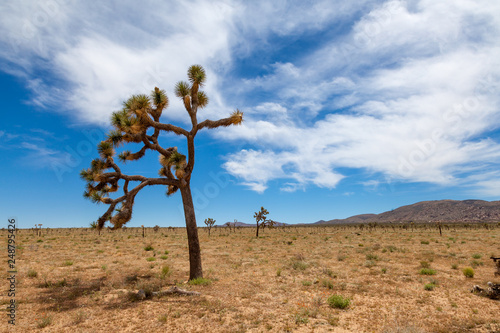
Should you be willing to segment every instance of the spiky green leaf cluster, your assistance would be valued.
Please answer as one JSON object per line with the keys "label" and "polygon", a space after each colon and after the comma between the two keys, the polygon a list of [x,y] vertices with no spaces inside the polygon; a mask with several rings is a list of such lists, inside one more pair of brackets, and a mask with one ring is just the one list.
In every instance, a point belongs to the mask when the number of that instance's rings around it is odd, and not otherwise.
{"label": "spiky green leaf cluster", "polygon": [[155,106],[155,109],[151,108],[149,112],[153,117],[156,121],[158,121],[161,115],[164,108],[168,107],[169,101],[165,91],[161,90],[157,87],[155,87],[150,96],[152,102]]}
{"label": "spiky green leaf cluster", "polygon": [[192,65],[188,70],[188,75],[189,81],[193,84],[198,84],[199,86],[203,85],[206,79],[206,73],[204,69],[201,65]]}
{"label": "spiky green leaf cluster", "polygon": [[124,139],[124,137],[121,131],[117,130],[113,130],[107,134],[107,141],[111,142],[112,143],[114,147],[118,147],[123,141]]}
{"label": "spiky green leaf cluster", "polygon": [[183,163],[184,164],[186,160],[186,156],[176,151],[175,151],[173,152],[172,152],[168,160],[168,165],[176,167],[180,167]]}
{"label": "spiky green leaf cluster", "polygon": [[203,91],[199,91],[198,94],[198,106],[199,108],[203,108],[208,104],[209,100],[208,96]]}
{"label": "spiky green leaf cluster", "polygon": [[123,109],[127,111],[127,112],[134,113],[145,111],[151,107],[151,102],[148,95],[142,94],[137,94],[139,95],[134,95],[126,101],[123,104]]}
{"label": "spiky green leaf cluster", "polygon": [[129,160],[128,159],[128,158],[131,154],[132,153],[128,150],[124,151],[119,154],[118,155],[119,160],[124,163]]}
{"label": "spiky green leaf cluster", "polygon": [[175,86],[175,95],[180,98],[182,99],[186,96],[190,96],[190,88],[188,83],[184,81],[179,81]]}
{"label": "spiky green leaf cluster", "polygon": [[98,150],[99,154],[103,159],[107,159],[113,156],[114,154],[113,144],[111,142],[107,141],[101,141],[98,145]]}

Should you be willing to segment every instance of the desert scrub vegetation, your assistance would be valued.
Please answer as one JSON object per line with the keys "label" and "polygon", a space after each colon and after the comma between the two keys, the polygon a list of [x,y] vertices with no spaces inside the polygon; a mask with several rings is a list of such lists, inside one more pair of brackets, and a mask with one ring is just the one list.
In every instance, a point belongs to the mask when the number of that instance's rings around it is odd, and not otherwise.
{"label": "desert scrub vegetation", "polygon": [[27,276],[30,278],[34,278],[38,276],[38,275],[37,271],[33,270],[34,269],[29,269],[27,273]]}
{"label": "desert scrub vegetation", "polygon": [[207,286],[211,284],[212,284],[212,280],[207,278],[197,278],[195,279],[189,280],[188,284],[189,283],[191,285],[198,285]]}
{"label": "desert scrub vegetation", "polygon": [[340,309],[345,309],[350,306],[351,300],[348,298],[344,297],[341,295],[336,295],[336,294],[329,297],[328,296],[327,302],[330,307]]}
{"label": "desert scrub vegetation", "polygon": [[435,290],[433,289],[437,286],[435,284],[431,282],[432,283],[428,283],[424,285],[424,289],[428,291],[430,291]]}
{"label": "desert scrub vegetation", "polygon": [[464,267],[462,271],[464,276],[467,278],[473,278],[475,273],[473,268],[471,267]]}
{"label": "desert scrub vegetation", "polygon": [[63,262],[63,266],[71,266],[73,265],[73,261],[71,260],[67,260]]}
{"label": "desert scrub vegetation", "polygon": [[421,268],[419,272],[419,274],[424,275],[435,275],[437,273],[435,269],[429,268]]}
{"label": "desert scrub vegetation", "polygon": [[297,254],[290,259],[290,267],[294,270],[299,270],[303,271],[307,269],[309,265],[308,264],[305,260],[305,259],[304,255],[299,253],[300,254]]}
{"label": "desert scrub vegetation", "polygon": [[[384,327],[395,327],[395,319],[411,312],[411,320],[399,320],[401,330],[416,324],[427,332],[478,332],[500,330],[497,311],[491,307],[491,300],[473,295],[469,291],[473,284],[483,284],[494,276],[495,264],[483,258],[497,254],[500,229],[486,230],[462,229],[443,231],[444,240],[449,236],[457,239],[448,250],[444,242],[421,245],[420,240],[436,237],[424,229],[407,230],[378,227],[370,231],[353,226],[310,228],[264,229],[263,238],[255,238],[255,224],[253,228],[214,228],[209,239],[207,231],[199,233],[204,255],[205,277],[213,280],[209,285],[193,285],[186,283],[189,268],[187,261],[188,254],[186,229],[168,230],[164,227],[157,232],[147,228],[143,240],[140,228],[101,232],[78,229],[50,231],[52,250],[36,243],[37,238],[20,229],[19,238],[25,248],[22,259],[27,263],[19,289],[19,315],[22,319],[20,332],[38,331],[35,314],[45,313],[52,315],[52,324],[43,330],[56,332],[67,330],[66,325],[74,325],[74,331],[130,330],[135,331],[164,329],[174,331],[245,332],[324,331],[383,332]],[[142,287],[148,294],[173,287],[201,292],[201,297],[166,296],[127,300],[128,293],[135,296]],[[484,264],[474,269],[476,280],[465,279],[461,269],[469,264],[474,253],[481,253]],[[345,310],[332,308],[326,300],[333,294],[351,298],[351,305]],[[379,257],[380,268],[369,269],[362,266],[370,254]],[[305,270],[293,269],[291,263],[296,254],[309,266]],[[438,271],[435,276],[419,275],[421,268],[429,268]],[[60,268],[65,259],[73,259],[75,268]],[[78,324],[77,313],[83,309],[87,317]],[[140,321],[122,319],[124,314],[141,317]],[[38,272],[37,278],[27,278],[28,268]],[[144,246],[152,243],[155,249],[145,253]],[[337,254],[344,254],[349,259],[338,261]],[[146,262],[156,252],[157,262]],[[159,260],[168,247],[168,259]],[[162,278],[162,270],[167,265],[170,269]],[[425,290],[427,284],[434,284],[434,290]],[[297,238],[292,245],[286,245],[293,237]],[[266,304],[266,311],[255,306]],[[401,304],[402,308],[394,310],[394,304]],[[164,314],[165,324],[157,319]],[[459,268],[455,271],[450,268],[453,263]],[[439,284],[432,279],[439,275]],[[424,305],[429,311],[419,311]],[[381,319],[380,312],[388,313]],[[468,244],[459,244],[463,238]],[[276,276],[279,268],[282,276]],[[303,301],[304,307],[296,306]],[[382,244],[378,251],[376,244]]]}

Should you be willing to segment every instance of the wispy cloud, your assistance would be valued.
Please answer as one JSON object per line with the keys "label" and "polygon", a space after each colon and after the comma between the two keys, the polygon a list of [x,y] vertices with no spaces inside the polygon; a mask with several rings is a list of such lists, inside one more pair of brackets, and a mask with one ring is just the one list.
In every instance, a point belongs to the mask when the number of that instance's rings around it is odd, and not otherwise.
{"label": "wispy cloud", "polygon": [[40,168],[45,168],[54,169],[58,166],[67,164],[67,161],[72,158],[69,153],[51,149],[46,147],[44,143],[40,143],[36,144],[27,142],[23,142],[20,144],[20,148],[28,152],[23,157],[24,162],[31,167]]}

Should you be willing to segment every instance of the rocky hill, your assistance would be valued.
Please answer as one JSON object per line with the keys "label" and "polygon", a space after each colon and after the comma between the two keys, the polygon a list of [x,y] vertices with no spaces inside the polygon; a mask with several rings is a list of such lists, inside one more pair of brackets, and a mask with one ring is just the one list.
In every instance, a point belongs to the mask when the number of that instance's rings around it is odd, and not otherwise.
{"label": "rocky hill", "polygon": [[435,222],[439,221],[451,223],[452,222],[487,222],[500,221],[500,201],[466,200],[462,201],[448,200],[440,200],[436,201],[425,201],[416,203],[411,205],[403,206],[393,210],[379,214],[366,214],[353,216],[345,219],[336,219],[327,221],[321,220],[313,224],[336,224],[382,222],[413,222],[417,223],[426,222]]}

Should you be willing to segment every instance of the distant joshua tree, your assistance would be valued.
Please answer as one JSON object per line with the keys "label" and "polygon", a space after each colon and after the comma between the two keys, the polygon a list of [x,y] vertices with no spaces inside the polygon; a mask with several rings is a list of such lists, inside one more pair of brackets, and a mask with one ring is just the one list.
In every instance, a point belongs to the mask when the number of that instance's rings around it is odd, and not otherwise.
{"label": "distant joshua tree", "polygon": [[157,225],[156,224],[153,228],[153,230],[156,234],[159,230],[161,228]]}
{"label": "distant joshua tree", "polygon": [[207,225],[208,229],[208,233],[210,237],[210,235],[211,229],[214,225],[216,221],[217,220],[215,220],[211,218],[208,218],[203,222]]}
{"label": "distant joshua tree", "polygon": [[260,211],[255,213],[254,217],[256,220],[256,227],[257,225],[256,232],[256,237],[260,236],[259,235],[259,230],[260,228],[264,229],[267,226],[271,227],[275,225],[275,221],[266,219],[268,218],[265,216],[269,214],[269,212],[263,207],[262,206]]}
{"label": "distant joshua tree", "polygon": [[[198,123],[197,112],[208,104],[208,96],[200,89],[206,80],[205,70],[200,65],[193,65],[187,71],[189,82],[179,81],[175,87],[175,95],[181,99],[193,125],[190,130],[159,121],[163,111],[168,105],[168,98],[163,90],[155,88],[150,95],[134,95],[124,102],[122,111],[112,113],[111,122],[114,128],[108,135],[107,139],[98,144],[99,158],[93,160],[89,169],[82,170],[81,177],[88,182],[84,196],[96,203],[103,203],[109,205],[108,210],[97,220],[99,230],[109,221],[116,230],[131,220],[133,206],[136,195],[146,186],[157,185],[166,187],[168,196],[180,191],[183,203],[188,240],[190,269],[190,280],[202,277],[202,265],[195,213],[190,186],[191,177],[195,162],[195,151],[194,138],[201,129],[242,124],[244,114],[237,109],[228,117],[216,121],[206,120]],[[133,143],[143,145],[137,152],[123,151],[117,157],[122,162],[134,161],[143,157],[147,150],[156,151],[159,155],[160,169],[158,178],[150,178],[139,175],[125,175],[115,161],[116,148],[127,143]],[[187,143],[187,156],[178,152],[177,147],[164,148],[159,141],[161,131],[186,137]],[[122,183],[123,195],[113,199],[109,197],[110,193],[117,191]],[[133,183],[138,184],[130,189]]]}

